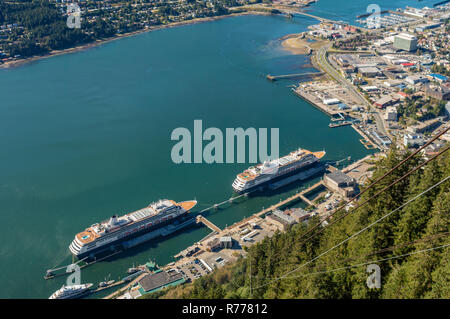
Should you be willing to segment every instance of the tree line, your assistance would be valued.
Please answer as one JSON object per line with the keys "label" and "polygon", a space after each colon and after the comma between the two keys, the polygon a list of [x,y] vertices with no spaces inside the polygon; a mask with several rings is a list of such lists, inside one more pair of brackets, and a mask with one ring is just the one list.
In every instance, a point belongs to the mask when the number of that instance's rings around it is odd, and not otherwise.
{"label": "tree line", "polygon": [[[328,298],[450,298],[450,247],[415,253],[423,250],[449,244],[448,236],[441,235],[449,230],[450,184],[448,180],[361,234],[299,270],[290,274],[292,278],[275,281],[267,285],[270,281],[283,275],[317,256],[429,188],[450,174],[450,155],[445,153],[441,157],[427,164],[424,169],[417,171],[365,205],[336,223],[324,228],[322,232],[305,242],[303,236],[319,220],[315,217],[306,224],[295,225],[285,233],[278,233],[251,247],[246,258],[241,258],[236,263],[224,267],[189,284],[161,291],[155,294],[144,295],[144,298]],[[414,157],[361,196],[361,201],[366,200],[419,164],[423,159]],[[381,176],[409,155],[393,148],[387,157],[377,162],[371,181]],[[381,259],[388,261],[376,263],[381,268],[381,289],[370,289],[366,284],[367,278],[366,267],[350,267]],[[408,255],[401,258],[391,258],[400,255]],[[253,289],[250,291],[250,275]]]}

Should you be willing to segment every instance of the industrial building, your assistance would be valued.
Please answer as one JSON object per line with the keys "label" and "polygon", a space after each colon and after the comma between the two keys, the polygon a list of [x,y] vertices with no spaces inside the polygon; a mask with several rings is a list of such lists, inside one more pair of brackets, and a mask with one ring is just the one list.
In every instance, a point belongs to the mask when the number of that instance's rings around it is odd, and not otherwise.
{"label": "industrial building", "polygon": [[233,244],[233,240],[231,236],[224,236],[220,238],[220,246],[221,248],[225,248],[229,249],[232,248]]}
{"label": "industrial building", "polygon": [[301,208],[295,208],[290,210],[289,209],[289,213],[292,218],[294,218],[297,223],[299,223],[305,221],[310,218],[311,214],[311,212],[306,211]]}
{"label": "industrial building", "polygon": [[370,67],[362,67],[358,68],[358,72],[361,76],[368,77],[374,77],[380,74],[381,73],[379,69],[376,67],[372,66]]}
{"label": "industrial building", "polygon": [[328,174],[325,174],[323,181],[325,186],[338,193],[346,197],[354,196],[357,192],[357,187],[356,189],[357,184],[355,179],[350,177],[339,170],[336,170]]}
{"label": "industrial building", "polygon": [[398,99],[392,97],[388,95],[384,96],[383,95],[380,99],[375,102],[374,103],[375,106],[379,108],[384,108],[388,106],[392,105],[398,102]]}
{"label": "industrial building", "polygon": [[419,83],[428,83],[429,81],[429,80],[426,76],[420,75],[411,75],[413,76],[408,76],[405,80],[406,82],[410,84],[415,85]]}
{"label": "industrial building", "polygon": [[267,220],[278,228],[283,231],[287,230],[290,226],[296,223],[296,221],[293,217],[288,214],[277,209],[278,210],[274,210],[271,214],[266,217]]}
{"label": "industrial building", "polygon": [[143,295],[149,293],[154,292],[169,286],[174,286],[185,282],[186,281],[181,274],[177,270],[173,269],[174,270],[168,271],[159,270],[152,274],[147,275],[138,282],[139,287],[140,285],[139,292]]}

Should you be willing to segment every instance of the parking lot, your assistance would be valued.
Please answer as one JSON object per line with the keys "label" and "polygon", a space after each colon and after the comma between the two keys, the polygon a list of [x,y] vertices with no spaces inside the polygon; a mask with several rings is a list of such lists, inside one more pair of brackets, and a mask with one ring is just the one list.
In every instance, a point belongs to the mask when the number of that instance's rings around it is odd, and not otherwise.
{"label": "parking lot", "polygon": [[210,272],[206,267],[206,266],[201,263],[199,259],[196,259],[181,265],[176,268],[181,272],[181,274],[192,281],[200,277],[209,273]]}

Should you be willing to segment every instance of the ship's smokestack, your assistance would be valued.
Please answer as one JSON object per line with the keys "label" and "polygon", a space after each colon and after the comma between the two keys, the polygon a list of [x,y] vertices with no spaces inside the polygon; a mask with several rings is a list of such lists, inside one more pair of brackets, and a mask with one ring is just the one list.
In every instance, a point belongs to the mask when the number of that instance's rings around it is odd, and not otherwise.
{"label": "ship's smokestack", "polygon": [[117,215],[114,215],[110,218],[109,225],[114,226],[116,224],[117,220]]}

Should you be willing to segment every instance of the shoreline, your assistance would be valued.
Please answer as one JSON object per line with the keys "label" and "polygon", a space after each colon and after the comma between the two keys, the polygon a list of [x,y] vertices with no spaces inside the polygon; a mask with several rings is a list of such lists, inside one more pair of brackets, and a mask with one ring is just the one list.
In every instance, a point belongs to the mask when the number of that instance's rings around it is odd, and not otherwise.
{"label": "shoreline", "polygon": [[0,65],[0,70],[7,69],[13,69],[30,63],[49,58],[65,54],[80,52],[92,48],[117,40],[130,37],[144,33],[182,26],[214,21],[225,18],[249,15],[272,15],[271,13],[252,11],[247,11],[243,12],[233,13],[226,15],[212,17],[200,18],[172,23],[148,28],[118,35],[109,38],[97,39],[92,42],[61,50],[54,50],[44,55],[38,55],[29,57],[25,59],[10,61]]}

